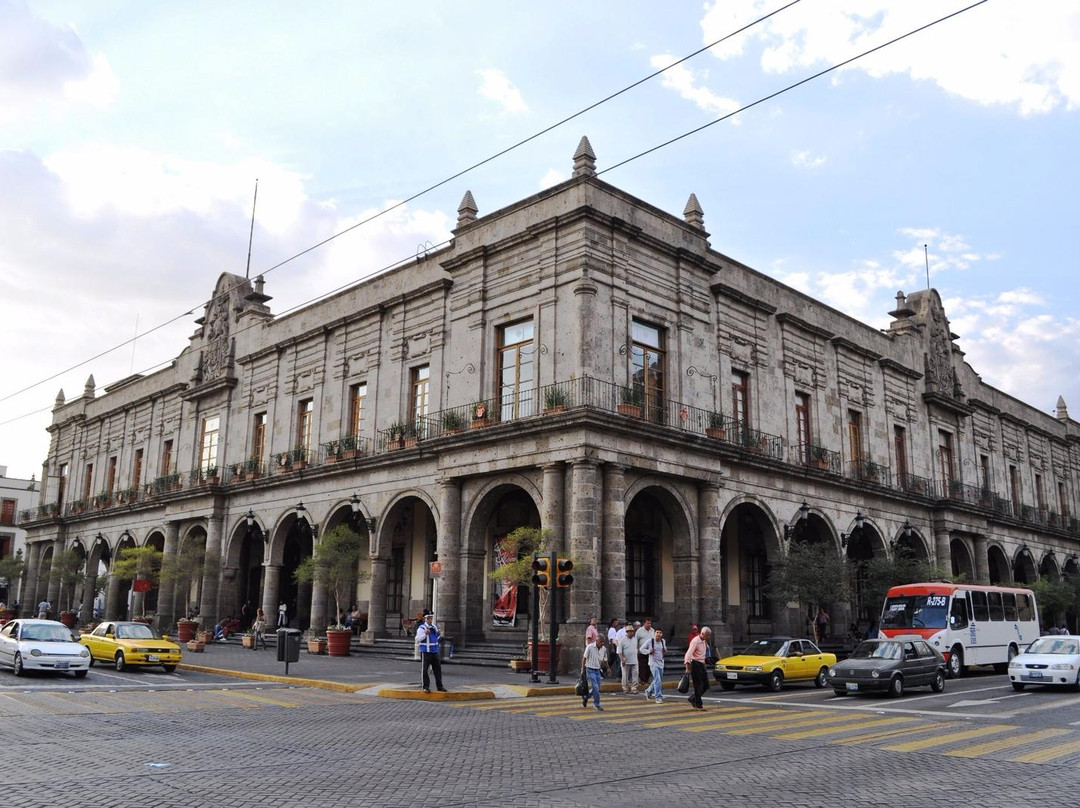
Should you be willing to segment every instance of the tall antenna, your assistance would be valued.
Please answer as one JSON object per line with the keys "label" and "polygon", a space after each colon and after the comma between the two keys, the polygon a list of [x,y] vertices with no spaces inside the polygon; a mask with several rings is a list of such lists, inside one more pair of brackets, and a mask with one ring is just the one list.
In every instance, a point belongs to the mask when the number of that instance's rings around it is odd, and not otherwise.
{"label": "tall antenna", "polygon": [[251,222],[249,234],[249,245],[245,275],[246,280],[250,277],[250,263],[252,246],[253,232],[255,217],[255,209],[257,201],[258,179],[256,177]]}
{"label": "tall antenna", "polygon": [[930,276],[928,260],[927,244],[924,243],[924,259],[925,265],[927,286],[927,290],[930,290]]}

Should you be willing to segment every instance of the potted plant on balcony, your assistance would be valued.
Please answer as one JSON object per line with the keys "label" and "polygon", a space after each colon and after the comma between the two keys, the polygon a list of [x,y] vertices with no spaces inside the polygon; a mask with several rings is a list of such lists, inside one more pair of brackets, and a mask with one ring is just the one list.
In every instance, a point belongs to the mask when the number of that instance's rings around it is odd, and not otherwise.
{"label": "potted plant on balcony", "polygon": [[707,437],[722,440],[726,440],[726,430],[723,417],[719,412],[710,412],[708,416],[708,424],[705,430]]}
{"label": "potted plant on balcony", "polygon": [[447,435],[459,434],[464,430],[464,420],[461,414],[458,410],[447,410],[442,413],[442,423],[443,433]]}
{"label": "potted plant on balcony", "polygon": [[828,470],[829,466],[829,454],[828,450],[822,447],[812,445],[808,447],[808,457],[809,463],[813,468],[821,470]]}
{"label": "potted plant on balcony", "polygon": [[326,452],[326,463],[335,463],[343,457],[343,449],[340,441],[335,440],[323,444]]}
{"label": "potted plant on balcony", "polygon": [[619,391],[619,402],[616,409],[620,414],[631,417],[641,418],[643,397],[640,388],[635,385],[621,387]]}
{"label": "potted plant on balcony", "polygon": [[405,445],[404,441],[405,427],[404,422],[398,421],[394,421],[390,426],[388,430],[387,447],[388,450],[398,450],[403,449]]}
{"label": "potted plant on balcony", "polygon": [[471,429],[485,428],[491,425],[491,420],[486,402],[475,402],[470,406],[471,418]]}
{"label": "potted plant on balcony", "polygon": [[546,389],[544,395],[544,414],[557,414],[566,411],[567,407],[568,398],[565,390],[559,387],[553,386]]}
{"label": "potted plant on balcony", "polygon": [[[312,555],[305,558],[299,565],[294,573],[294,580],[298,583],[314,583],[324,585],[333,596],[336,609],[334,613],[340,615],[348,604],[350,593],[355,593],[357,584],[365,581],[371,576],[365,571],[358,568],[365,541],[347,525],[341,524],[331,529],[321,538]],[[352,632],[348,627],[335,623],[327,628],[326,641],[331,655],[348,655]],[[340,635],[343,630],[344,640]]]}
{"label": "potted plant on balcony", "polygon": [[403,438],[404,448],[410,448],[415,447],[418,441],[419,435],[418,423],[414,421],[403,423]]}

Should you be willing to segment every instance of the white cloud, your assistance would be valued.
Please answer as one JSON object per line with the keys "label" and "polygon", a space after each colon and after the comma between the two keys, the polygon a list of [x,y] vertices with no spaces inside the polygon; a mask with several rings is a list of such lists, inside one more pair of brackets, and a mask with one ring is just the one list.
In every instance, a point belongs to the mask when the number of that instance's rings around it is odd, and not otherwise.
{"label": "white cloud", "polygon": [[[662,86],[675,91],[680,97],[693,103],[701,110],[718,117],[733,112],[741,105],[733,99],[718,96],[706,87],[699,86],[693,73],[683,65],[678,65],[664,72],[661,77]],[[650,62],[653,68],[660,69],[672,64],[676,59],[667,53],[651,57]],[[738,119],[732,119],[733,124]]]}
{"label": "white cloud", "polygon": [[798,167],[805,168],[816,168],[822,165],[826,162],[827,158],[823,156],[813,155],[808,150],[792,151],[791,160],[792,164]]}
{"label": "white cloud", "polygon": [[568,178],[566,172],[554,168],[550,168],[541,179],[539,185],[542,190],[552,187],[562,182]]}
{"label": "white cloud", "polygon": [[1042,296],[1026,288],[1021,288],[1001,293],[997,298],[999,302],[1009,303],[1035,305],[1045,305],[1045,301]]}
{"label": "white cloud", "polygon": [[[874,77],[897,74],[934,82],[945,91],[984,105],[1007,105],[1017,108],[1024,115],[1049,112],[1060,107],[1070,110],[1080,107],[1080,7],[1074,2],[1049,2],[1037,4],[990,2],[853,63],[844,70],[861,70]],[[710,52],[725,60],[743,55],[752,40],[762,47],[760,64],[767,73],[807,72],[834,64],[943,16],[947,10],[935,0],[821,0],[788,9]],[[763,0],[727,0],[708,5],[702,23],[704,41],[709,42],[763,15],[769,9]]]}
{"label": "white cloud", "polygon": [[483,81],[478,89],[478,94],[499,103],[505,112],[511,113],[524,112],[528,110],[520,92],[502,71],[495,69],[481,69],[476,71]]}

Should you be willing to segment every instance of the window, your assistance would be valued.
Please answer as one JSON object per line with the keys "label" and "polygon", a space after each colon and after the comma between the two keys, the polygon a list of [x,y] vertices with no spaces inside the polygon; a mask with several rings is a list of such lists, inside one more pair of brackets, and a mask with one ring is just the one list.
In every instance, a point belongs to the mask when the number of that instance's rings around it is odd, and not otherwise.
{"label": "window", "polygon": [[412,369],[410,375],[410,405],[411,421],[420,422],[428,414],[429,398],[430,366],[424,365]]}
{"label": "window", "polygon": [[396,546],[391,548],[391,556],[387,571],[386,606],[386,614],[403,614],[403,601],[405,570],[405,548],[401,546]]}
{"label": "window", "polygon": [[852,410],[848,410],[848,417],[849,447],[850,459],[853,461],[858,461],[863,459],[862,418],[862,413]]}
{"label": "window", "polygon": [[1058,481],[1057,485],[1058,499],[1058,504],[1059,512],[1062,516],[1066,517],[1070,516],[1070,511],[1066,491],[1066,487],[1064,482]]}
{"label": "window", "polygon": [[60,465],[58,477],[58,487],[57,502],[58,506],[63,506],[65,496],[69,471],[69,465],[65,463]]}
{"label": "window", "polygon": [[894,451],[897,474],[902,478],[908,473],[908,469],[906,455],[906,431],[904,427],[894,426]]}
{"label": "window", "polygon": [[1021,513],[1021,509],[1022,501],[1020,491],[1020,477],[1018,469],[1015,465],[1009,465],[1010,496],[1011,496],[1014,511],[1013,516],[1019,517]]}
{"label": "window", "polygon": [[15,522],[15,516],[17,504],[17,500],[11,499],[3,499],[0,508],[0,524],[12,526]]}
{"label": "window", "polygon": [[266,412],[256,413],[253,419],[252,444],[251,457],[256,460],[260,460],[264,457],[266,448],[266,438],[267,416]]}
{"label": "window", "polygon": [[83,495],[85,499],[89,499],[92,495],[93,465],[92,463],[88,463],[85,468]]}
{"label": "window", "polygon": [[348,435],[353,436],[359,435],[362,426],[363,406],[366,395],[367,387],[367,383],[358,383],[352,385],[349,390]]}
{"label": "window", "polygon": [[533,400],[535,375],[534,356],[535,351],[533,322],[529,320],[498,328],[499,359],[499,392],[501,421],[532,415],[534,406]]}
{"label": "window", "polygon": [[1042,511],[1046,511],[1046,506],[1043,483],[1043,476],[1037,472],[1034,476],[1034,480],[1036,503],[1039,510]]}
{"label": "window", "polygon": [[969,625],[968,612],[968,602],[966,597],[961,593],[957,593],[954,597],[951,605],[950,618],[950,627],[955,630],[965,628]]}
{"label": "window", "polygon": [[170,474],[172,469],[173,441],[174,440],[171,439],[164,441],[162,456],[161,475],[166,476]]}
{"label": "window", "polygon": [[141,485],[143,468],[144,450],[141,448],[135,451],[132,476],[131,481],[131,487],[136,488]]}
{"label": "window", "polygon": [[118,460],[116,456],[111,456],[108,461],[106,487],[106,494],[111,495],[114,491],[116,479],[117,463]]}
{"label": "window", "polygon": [[297,435],[296,448],[306,451],[310,448],[312,435],[313,411],[313,399],[306,399],[298,403],[297,430]]}
{"label": "window", "polygon": [[636,320],[632,322],[631,375],[634,392],[641,398],[645,417],[657,421],[662,420],[665,394],[665,334],[663,329]]}
{"label": "window", "polygon": [[766,583],[768,576],[767,558],[763,555],[754,554],[748,557],[747,596],[748,616],[752,618],[763,618],[768,616],[768,603],[766,595]]}
{"label": "window", "polygon": [[199,466],[202,471],[217,466],[220,416],[213,416],[204,419],[202,425],[202,433]]}
{"label": "window", "polygon": [[1005,618],[1002,596],[1002,592],[992,591],[987,593],[988,604],[990,615],[990,619],[994,621],[1003,621]]}
{"label": "window", "polygon": [[1004,608],[1004,620],[1014,622],[1018,620],[1016,597],[1015,593],[1002,593],[1003,604]]}
{"label": "window", "polygon": [[804,393],[795,393],[795,407],[797,442],[800,459],[804,464],[809,463],[809,450],[811,442],[810,419],[810,400],[808,395]]}
{"label": "window", "polygon": [[948,486],[954,478],[952,434],[943,430],[939,430],[939,443],[938,452],[940,479],[943,485]]}
{"label": "window", "polygon": [[749,428],[750,424],[749,413],[749,374],[739,371],[733,371],[731,377],[732,399],[732,413],[737,425],[744,428]]}
{"label": "window", "polygon": [[973,617],[976,623],[989,621],[989,608],[987,602],[987,596],[985,592],[979,591],[970,593]]}
{"label": "window", "polygon": [[1016,596],[1018,616],[1020,621],[1031,621],[1035,619],[1035,616],[1031,597],[1025,593],[1018,593]]}

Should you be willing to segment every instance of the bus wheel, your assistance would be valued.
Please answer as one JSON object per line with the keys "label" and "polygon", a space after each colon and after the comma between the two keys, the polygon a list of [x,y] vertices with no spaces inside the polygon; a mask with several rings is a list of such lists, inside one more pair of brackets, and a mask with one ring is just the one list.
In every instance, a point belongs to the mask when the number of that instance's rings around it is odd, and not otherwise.
{"label": "bus wheel", "polygon": [[1018,652],[1016,646],[1010,645],[1007,652],[1007,661],[1004,663],[995,663],[993,666],[994,672],[1000,674],[1007,673],[1009,665],[1014,657],[1017,656]]}
{"label": "bus wheel", "polygon": [[963,673],[963,653],[960,646],[955,646],[950,652],[950,656],[948,666],[948,674],[950,679],[960,678]]}

